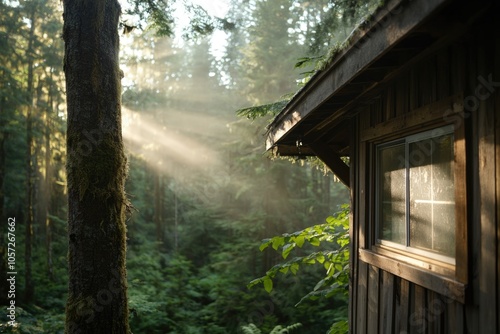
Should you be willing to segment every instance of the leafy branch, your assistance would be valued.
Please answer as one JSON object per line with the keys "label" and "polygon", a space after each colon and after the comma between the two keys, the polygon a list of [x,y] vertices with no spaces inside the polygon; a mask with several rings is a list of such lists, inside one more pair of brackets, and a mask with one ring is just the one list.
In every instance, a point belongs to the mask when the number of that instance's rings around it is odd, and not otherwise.
{"label": "leafy branch", "polygon": [[278,275],[296,274],[302,265],[322,265],[326,271],[325,277],[316,284],[313,290],[301,299],[297,305],[307,299],[314,300],[322,296],[327,298],[339,293],[345,294],[348,286],[349,258],[349,220],[348,216],[349,207],[344,205],[341,211],[327,218],[325,223],[309,227],[303,230],[288,234],[284,234],[263,240],[259,248],[262,252],[270,246],[276,251],[281,252],[282,257],[286,260],[294,249],[303,248],[306,243],[317,248],[326,243],[330,244],[330,248],[312,252],[304,256],[297,256],[287,261],[278,264],[269,269],[264,276],[253,280],[248,284],[248,289],[260,283],[269,294],[273,288],[273,279]]}
{"label": "leafy branch", "polygon": [[256,118],[263,117],[269,115],[274,116],[278,114],[286,105],[290,100],[283,100],[277,102],[268,104],[250,107],[240,109],[236,111],[237,116],[243,117],[247,117],[249,119],[255,120]]}
{"label": "leafy branch", "polygon": [[[321,265],[326,271],[325,275],[308,294],[303,297],[296,305],[297,306],[306,300],[315,300],[322,297],[329,298],[337,295],[346,298],[348,293],[349,277],[349,205],[343,205],[340,211],[326,219],[325,223],[317,225],[289,234],[284,234],[263,240],[259,248],[263,251],[270,247],[281,253],[283,259],[287,260],[294,249],[303,248],[307,245],[314,247],[323,247],[319,250],[311,252],[303,256],[297,256],[276,265],[269,269],[264,276],[253,280],[247,285],[249,289],[256,285],[262,284],[265,290],[269,293],[273,290],[273,279],[278,275],[297,274],[301,266],[308,265]],[[340,312],[327,333],[332,334],[342,334],[348,332],[347,313]]]}

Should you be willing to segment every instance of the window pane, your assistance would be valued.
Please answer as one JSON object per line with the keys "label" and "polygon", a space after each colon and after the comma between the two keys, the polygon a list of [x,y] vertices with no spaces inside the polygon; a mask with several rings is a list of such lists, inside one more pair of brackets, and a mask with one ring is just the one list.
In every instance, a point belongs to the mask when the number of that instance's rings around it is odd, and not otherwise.
{"label": "window pane", "polygon": [[397,145],[378,149],[379,174],[378,177],[379,187],[378,202],[379,214],[378,239],[386,240],[406,245],[405,210],[406,193],[405,156],[405,144]]}
{"label": "window pane", "polygon": [[410,229],[410,246],[436,252],[451,257],[455,257],[455,231],[453,162],[454,158],[453,143],[453,134],[441,136],[409,143],[409,157]]}

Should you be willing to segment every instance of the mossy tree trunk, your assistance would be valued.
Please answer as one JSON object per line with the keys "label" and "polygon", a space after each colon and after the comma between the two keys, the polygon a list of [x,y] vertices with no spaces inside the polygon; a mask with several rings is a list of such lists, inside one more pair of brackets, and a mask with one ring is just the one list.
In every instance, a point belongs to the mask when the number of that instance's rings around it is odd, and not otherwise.
{"label": "mossy tree trunk", "polygon": [[65,54],[64,67],[66,82],[68,111],[67,146],[68,199],[69,203],[68,231],[69,235],[69,293],[66,309],[66,333],[119,334],[129,333],[125,261],[126,234],[125,217],[127,202],[124,190],[126,174],[126,162],[121,131],[120,76],[118,57],[119,48],[118,25],[120,7],[117,0],[64,0],[64,28]]}

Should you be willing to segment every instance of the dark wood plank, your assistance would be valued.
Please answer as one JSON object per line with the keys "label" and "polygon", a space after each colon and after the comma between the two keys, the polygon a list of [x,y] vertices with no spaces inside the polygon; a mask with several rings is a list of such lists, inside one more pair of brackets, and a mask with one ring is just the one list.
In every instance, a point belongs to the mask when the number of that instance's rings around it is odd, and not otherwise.
{"label": "dark wood plank", "polygon": [[[479,195],[481,203],[480,208],[481,243],[481,255],[479,269],[480,311],[479,333],[484,334],[497,333],[497,289],[498,289],[496,277],[497,271],[497,254],[496,250],[497,244],[496,232],[497,232],[495,215],[496,213],[495,201],[496,197],[495,191],[496,183],[491,181],[495,179],[495,127],[494,107],[492,99],[481,102],[477,111],[478,116],[479,138],[479,174],[480,190]],[[488,51],[484,46],[489,42],[484,39],[477,49],[478,55],[478,69],[479,75],[486,75],[490,69],[484,68]]]}
{"label": "dark wood plank", "polygon": [[412,312],[409,317],[409,324],[410,334],[426,334],[428,327],[427,317],[426,310],[426,298],[425,289],[419,285],[413,284],[414,298],[413,303]]}
{"label": "dark wood plank", "polygon": [[358,158],[358,137],[360,120],[359,116],[352,119],[352,128],[353,130],[350,137],[350,162],[352,166],[350,169],[350,179],[351,183],[350,192],[350,199],[351,209],[349,217],[350,224],[349,229],[350,244],[349,245],[350,257],[349,261],[351,278],[349,286],[349,333],[357,333],[357,305],[358,285],[358,241],[359,227],[358,213],[359,209],[358,188],[358,181],[357,174],[359,169]]}
{"label": "dark wood plank", "polygon": [[359,171],[358,178],[359,182],[358,186],[359,208],[358,215],[359,213],[359,224],[358,229],[359,233],[358,238],[358,249],[364,249],[369,247],[369,239],[367,235],[368,231],[368,226],[367,207],[366,202],[368,197],[367,190],[367,182],[366,178],[367,170],[367,143],[359,142],[358,145],[359,151],[358,158],[359,166]]}
{"label": "dark wood plank", "polygon": [[417,80],[418,76],[418,72],[419,66],[417,65],[410,70],[409,81],[409,102],[408,107],[409,107],[408,111],[414,110],[421,106],[418,103],[418,82]]}
{"label": "dark wood plank", "polygon": [[372,266],[368,266],[368,279],[369,277],[368,286],[368,298],[367,329],[367,333],[377,333],[379,325],[378,324],[380,315],[379,310],[379,303],[380,293],[379,289],[380,287],[379,268]]}
{"label": "dark wood plank", "polygon": [[469,271],[468,260],[469,256],[468,247],[467,210],[468,206],[467,199],[467,188],[466,151],[465,123],[461,122],[460,124],[456,124],[457,128],[455,130],[455,143],[454,147],[455,153],[455,173],[454,177],[455,187],[455,223],[456,227],[455,231],[456,245],[455,251],[456,265],[456,279],[463,283],[468,283],[468,269]]}
{"label": "dark wood plank", "polygon": [[450,74],[451,78],[451,90],[450,94],[455,94],[464,91],[465,85],[465,71],[467,67],[465,59],[465,48],[463,44],[455,44],[451,46],[451,70]]}
{"label": "dark wood plank", "polygon": [[365,262],[360,261],[359,254],[360,249],[367,248],[366,237],[367,230],[366,213],[366,143],[361,143],[356,137],[358,150],[357,154],[358,162],[358,183],[357,187],[358,192],[357,196],[358,200],[358,220],[358,246],[357,250],[358,258],[357,257],[359,273],[358,288],[358,303],[357,307],[358,317],[355,321],[357,321],[359,330],[357,333],[362,334],[366,334],[367,330],[368,296],[368,266]]}
{"label": "dark wood plank", "polygon": [[404,279],[400,279],[400,315],[399,319],[396,319],[396,323],[398,328],[396,329],[396,333],[408,333],[409,329],[409,324],[408,320],[410,312],[410,304],[411,300],[410,295],[410,283]]}
{"label": "dark wood plank", "polygon": [[367,304],[368,292],[368,265],[362,261],[358,261],[358,278],[357,305],[356,318],[351,321],[356,321],[357,325],[357,334],[367,334],[367,310],[368,302]]}
{"label": "dark wood plank", "polygon": [[438,87],[437,98],[438,100],[446,97],[453,94],[451,91],[451,77],[450,73],[451,59],[451,53],[449,47],[440,52],[437,56],[438,83]]}
{"label": "dark wood plank", "polygon": [[398,86],[396,100],[396,108],[395,112],[394,117],[397,117],[408,113],[409,109],[409,96],[411,95],[411,91],[409,89],[411,79],[410,72],[399,81]]}
{"label": "dark wood plank", "polygon": [[464,308],[463,304],[455,302],[446,302],[446,313],[445,324],[444,328],[446,333],[450,333],[463,334],[467,332],[465,329],[465,325]]}
{"label": "dark wood plank", "polygon": [[401,319],[403,311],[401,302],[402,304],[401,283],[402,279],[401,278],[394,275],[393,274],[394,280],[394,310],[393,323],[394,329],[393,333],[400,333],[401,331]]}
{"label": "dark wood plank", "polygon": [[[470,148],[472,157],[476,157],[469,162],[470,170],[468,176],[471,180],[468,201],[472,209],[469,227],[471,232],[469,243],[471,245],[470,254],[471,258],[470,265],[471,274],[469,278],[469,304],[465,306],[468,333],[479,333],[479,315],[480,311],[479,306],[481,297],[479,280],[481,261],[481,235],[480,212],[481,202],[480,198],[479,163],[478,157],[479,153],[478,143],[479,133],[478,125],[479,121],[479,117],[477,112],[472,112],[470,118]],[[464,50],[464,58],[468,60],[465,65],[467,69],[464,74],[464,96],[474,96],[474,92],[475,86],[469,83],[477,81],[478,74],[477,69],[477,41],[474,39],[469,39],[465,45]]]}
{"label": "dark wood plank", "polygon": [[380,318],[379,329],[378,333],[392,333],[394,329],[393,327],[394,323],[394,275],[382,270],[381,273],[382,278],[381,282],[380,309]]}
{"label": "dark wood plank", "polygon": [[394,108],[394,99],[395,91],[394,87],[395,85],[393,84],[388,87],[385,92],[385,106],[384,104],[385,109],[381,119],[382,123],[392,119],[393,118]]}
{"label": "dark wood plank", "polygon": [[444,321],[446,313],[446,305],[443,301],[440,295],[430,290],[426,290],[427,296],[427,303],[426,307],[427,317],[427,325],[428,334],[438,334],[445,333],[444,328]]}

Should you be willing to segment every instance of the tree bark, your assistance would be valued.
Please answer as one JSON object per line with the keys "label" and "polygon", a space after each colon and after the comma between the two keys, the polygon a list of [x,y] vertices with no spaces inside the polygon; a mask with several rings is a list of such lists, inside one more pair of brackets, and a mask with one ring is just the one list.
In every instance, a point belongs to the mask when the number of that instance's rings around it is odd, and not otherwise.
{"label": "tree bark", "polygon": [[[0,118],[0,223],[3,227],[7,221],[7,217],[4,216],[4,204],[5,200],[4,191],[5,159],[5,143],[8,135],[4,132],[4,128],[5,124],[4,120]],[[7,260],[6,237],[7,232],[4,227],[4,231],[0,231],[0,262],[0,277],[7,277]],[[0,284],[0,305],[7,305],[8,300],[7,297],[9,288],[8,288],[7,284]],[[0,100],[0,114],[5,112],[4,107],[4,100],[3,96]]]}
{"label": "tree bark", "polygon": [[51,150],[51,136],[50,136],[52,128],[51,123],[51,119],[53,111],[53,93],[52,84],[50,85],[48,96],[48,107],[45,113],[46,122],[45,131],[45,166],[44,195],[44,209],[45,234],[45,241],[47,256],[47,272],[49,278],[52,282],[54,278],[53,274],[52,241],[52,229],[50,215],[51,211],[52,187],[52,174],[51,157],[52,159]]}
{"label": "tree bark", "polygon": [[24,300],[27,304],[32,301],[34,297],[34,285],[32,279],[32,245],[34,209],[33,200],[33,185],[34,177],[32,160],[33,156],[33,123],[32,119],[34,99],[34,85],[33,62],[33,46],[35,35],[35,22],[36,6],[33,4],[30,15],[31,25],[27,51],[28,67],[27,90],[27,104],[26,129],[27,139],[26,166],[26,212],[25,235],[25,275]]}
{"label": "tree bark", "polygon": [[120,85],[118,24],[120,7],[116,0],[90,0],[84,1],[64,0],[64,28],[65,54],[64,67],[66,83],[68,111],[67,140],[68,213],[69,253],[69,293],[66,309],[66,333],[129,334],[125,260],[126,246],[125,212],[128,205],[124,189],[126,174],[126,160],[123,150],[121,127]]}
{"label": "tree bark", "polygon": [[156,228],[156,238],[159,243],[159,247],[163,247],[162,243],[164,240],[163,221],[163,217],[162,213],[163,209],[163,197],[161,173],[160,170],[153,169],[154,181],[154,190],[155,194],[154,207],[154,221]]}

